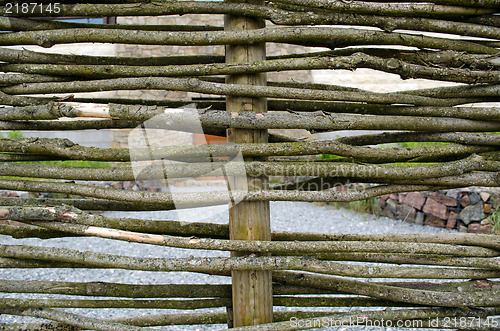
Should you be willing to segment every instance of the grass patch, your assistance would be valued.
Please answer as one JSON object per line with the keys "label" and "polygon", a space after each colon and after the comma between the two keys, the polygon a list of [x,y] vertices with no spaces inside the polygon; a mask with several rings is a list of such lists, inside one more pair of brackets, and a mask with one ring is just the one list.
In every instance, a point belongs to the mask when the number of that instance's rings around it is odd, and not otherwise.
{"label": "grass patch", "polygon": [[7,136],[4,136],[4,134],[0,133],[0,139],[6,138],[13,139],[21,139],[25,138],[23,134],[19,131],[9,131],[8,133],[7,131]]}
{"label": "grass patch", "polygon": [[335,206],[338,207],[342,207],[349,210],[353,211],[357,213],[370,214],[377,214],[378,208],[379,208],[378,199],[377,197],[375,197],[364,200],[348,202],[337,202],[331,203]]}
{"label": "grass patch", "polygon": [[47,161],[29,162],[26,163],[35,163],[43,165],[56,165],[65,166],[80,167],[101,168],[106,168],[111,167],[110,163],[109,162],[101,161],[96,161],[76,160],[66,160],[62,161]]}
{"label": "grass patch", "polygon": [[493,232],[499,234],[500,234],[500,202],[496,199],[492,199],[492,211],[490,215],[490,221],[493,227]]}
{"label": "grass patch", "polygon": [[[61,161],[44,161],[22,162],[18,163],[28,163],[32,164],[33,163],[43,165],[56,165],[67,166],[80,167],[103,168],[107,168],[111,166],[109,162],[99,161],[74,160],[73,160],[65,160]],[[15,139],[20,139],[27,138],[19,131],[10,131],[6,133],[5,137],[4,134],[0,133],[0,139],[4,138]]]}

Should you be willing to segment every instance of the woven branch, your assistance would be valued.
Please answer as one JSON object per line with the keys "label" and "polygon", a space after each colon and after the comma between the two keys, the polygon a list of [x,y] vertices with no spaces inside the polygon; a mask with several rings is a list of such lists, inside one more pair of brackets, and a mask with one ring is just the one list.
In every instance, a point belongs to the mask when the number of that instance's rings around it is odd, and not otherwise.
{"label": "woven branch", "polygon": [[[169,146],[146,149],[133,149],[134,155],[134,161],[168,159],[172,160],[196,162],[208,162],[207,154],[216,157],[241,155],[245,157],[313,155],[322,154],[331,154],[348,157],[364,162],[384,163],[409,161],[424,157],[439,160],[444,158],[465,156],[475,153],[491,152],[497,149],[493,146],[482,146],[451,144],[410,148],[406,149],[394,148],[379,149],[345,144],[340,141],[327,141],[308,142],[294,143],[278,143],[228,144],[188,146]],[[112,149],[88,147],[77,145],[67,139],[57,139],[38,138],[36,139],[0,139],[0,152],[41,155],[77,160],[112,161],[130,161],[130,149]]]}
{"label": "woven branch", "polygon": [[208,75],[248,74],[264,72],[296,70],[334,69],[354,70],[358,68],[368,68],[400,75],[402,79],[421,78],[466,83],[500,83],[500,71],[483,71],[467,69],[449,68],[438,68],[421,65],[412,64],[393,58],[385,59],[361,53],[357,53],[346,57],[337,57],[327,56],[311,58],[294,58],[235,64],[205,64],[195,65],[149,66],[142,67],[137,66],[51,64],[0,64],[0,70],[6,72],[17,72],[31,74],[62,76],[89,77],[96,78],[137,77],[201,76]]}
{"label": "woven branch", "polygon": [[218,31],[194,32],[137,31],[132,35],[125,30],[99,29],[66,29],[43,31],[28,31],[0,34],[0,45],[6,46],[13,45],[36,45],[44,47],[51,47],[56,44],[91,42],[131,44],[160,45],[202,46],[213,45],[248,44],[270,42],[287,43],[334,48],[359,45],[397,45],[446,50],[464,51],[472,53],[485,54],[497,54],[499,50],[493,47],[473,42],[400,33],[388,33],[370,30],[350,29],[342,29],[327,27],[285,27],[281,28],[268,28],[263,31],[255,30],[223,32]]}

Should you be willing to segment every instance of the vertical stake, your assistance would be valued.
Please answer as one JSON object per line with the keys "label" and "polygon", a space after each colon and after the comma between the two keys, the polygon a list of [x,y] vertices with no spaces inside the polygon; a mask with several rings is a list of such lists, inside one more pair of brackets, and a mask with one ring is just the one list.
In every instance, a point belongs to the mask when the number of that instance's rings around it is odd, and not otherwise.
{"label": "vertical stake", "polygon": [[[254,325],[272,322],[273,307],[272,302],[272,271],[232,271],[232,294],[234,318],[233,322],[235,327]],[[257,202],[242,202],[230,206],[229,217],[230,239],[235,240],[258,240],[271,241],[269,202],[255,201]],[[256,44],[226,45],[226,63],[232,63],[265,60],[266,56],[265,43]],[[226,96],[226,109],[231,112],[250,111],[262,113],[267,112],[267,98],[255,98]],[[228,142],[237,143],[264,143],[268,141],[268,130],[228,129]],[[248,17],[225,15],[225,31],[238,31],[265,28],[265,21],[261,19]],[[260,177],[237,177],[231,180],[231,190],[245,189],[248,185],[248,191],[266,189],[268,185],[268,177],[262,176]],[[259,74],[237,75],[228,75],[225,80],[229,84],[266,85],[267,80],[265,72]],[[224,0],[229,3],[247,3],[265,5],[263,0]],[[240,256],[245,254],[233,252],[231,256]],[[257,160],[248,158],[244,161]]]}

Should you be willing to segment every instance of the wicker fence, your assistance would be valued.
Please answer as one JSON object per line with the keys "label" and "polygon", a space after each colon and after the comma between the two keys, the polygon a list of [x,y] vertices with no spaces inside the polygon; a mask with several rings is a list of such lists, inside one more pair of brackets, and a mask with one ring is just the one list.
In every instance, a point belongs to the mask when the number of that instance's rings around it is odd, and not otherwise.
{"label": "wicker fence", "polygon": [[[349,202],[387,194],[473,186],[496,187],[500,186],[500,109],[493,104],[500,101],[500,1],[439,0],[429,3],[302,0],[202,2],[178,1],[75,1],[60,3],[42,1],[35,5],[0,0],[0,46],[36,45],[47,48],[66,43],[96,43],[211,48],[225,44],[225,57],[209,51],[203,55],[145,56],[141,57],[53,54],[20,48],[0,47],[0,129],[5,130],[85,130],[92,129],[145,130],[154,120],[151,130],[185,131],[227,137],[228,144],[101,148],[87,147],[62,138],[0,138],[0,186],[1,190],[55,193],[55,198],[1,196],[0,218],[12,223],[0,225],[0,233],[17,238],[50,238],[88,236],[187,249],[231,251],[231,257],[172,259],[124,256],[79,250],[20,245],[0,245],[0,267],[8,268],[68,268],[100,268],[199,273],[231,277],[232,285],[126,284],[113,283],[0,280],[0,292],[13,294],[0,300],[0,314],[38,317],[49,321],[0,325],[1,330],[142,330],[167,325],[224,324],[244,330],[294,330],[337,325],[370,325],[390,321],[395,326],[498,331],[500,310],[500,237],[482,234],[398,235],[356,235],[270,231],[269,201]],[[402,79],[418,78],[462,84],[399,92],[381,93],[331,84],[266,79],[267,72],[352,69],[365,68],[399,75]],[[224,167],[230,191],[196,192],[135,191],[94,185],[101,181],[168,180],[171,184],[180,178],[196,178]],[[228,225],[107,217],[93,211],[171,210],[230,203]],[[186,15],[224,15],[224,25],[104,25],[46,20],[39,17],[154,17]],[[186,313],[107,319],[91,318],[55,308],[132,308],[186,309]],[[399,131],[307,142],[269,129],[304,129],[314,133],[342,130]],[[187,92],[184,98],[143,99],[123,96],[120,91],[158,91]],[[304,52],[266,57],[266,43],[294,45]],[[27,300],[16,297],[16,293],[60,294],[65,298]],[[269,184],[269,176],[297,176],[295,182]],[[226,307],[227,312],[195,312],[198,308]],[[360,183],[347,190],[336,190],[336,183]],[[299,308],[273,312],[273,306],[316,308],[305,311]],[[191,118],[198,119],[202,133],[193,129]],[[77,161],[89,161],[93,166],[79,167]],[[241,163],[227,162],[241,156]],[[335,307],[335,312],[318,308]]]}

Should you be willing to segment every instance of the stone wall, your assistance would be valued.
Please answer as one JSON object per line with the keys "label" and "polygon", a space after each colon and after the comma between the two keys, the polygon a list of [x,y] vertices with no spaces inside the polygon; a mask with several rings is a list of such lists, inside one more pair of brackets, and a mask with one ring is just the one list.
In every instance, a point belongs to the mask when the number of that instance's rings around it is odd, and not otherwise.
{"label": "stone wall", "polygon": [[378,201],[380,207],[378,214],[384,216],[420,225],[425,225],[444,228],[451,230],[455,229],[461,232],[486,233],[491,233],[495,231],[492,218],[492,213],[497,206],[500,196],[500,190],[493,188],[467,188],[463,189],[455,189],[439,191],[423,192],[416,192],[393,194],[381,196]]}

